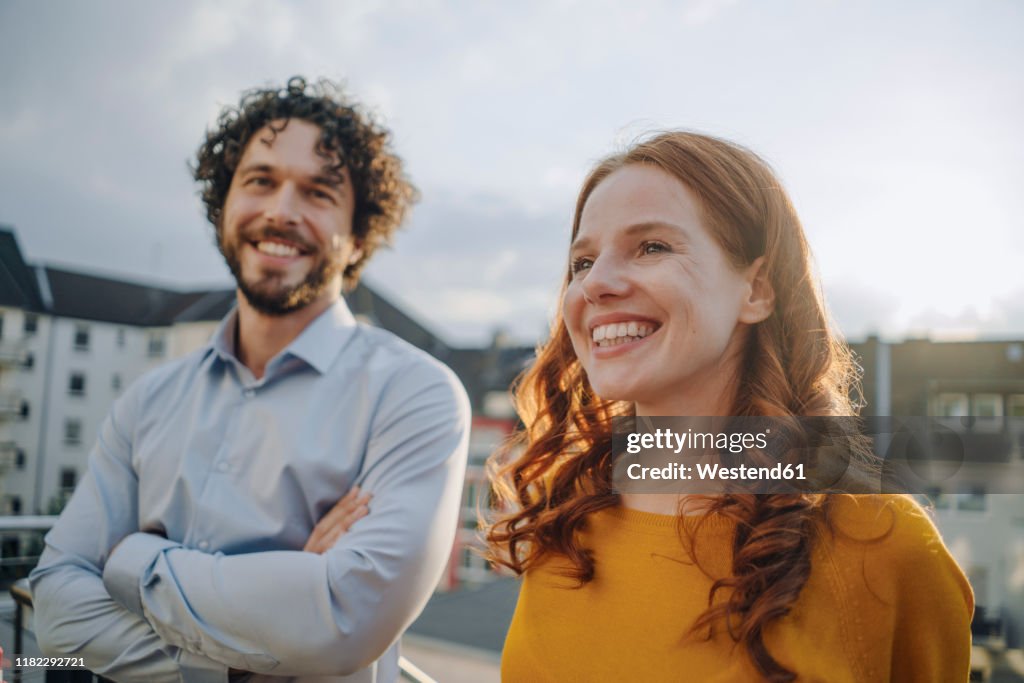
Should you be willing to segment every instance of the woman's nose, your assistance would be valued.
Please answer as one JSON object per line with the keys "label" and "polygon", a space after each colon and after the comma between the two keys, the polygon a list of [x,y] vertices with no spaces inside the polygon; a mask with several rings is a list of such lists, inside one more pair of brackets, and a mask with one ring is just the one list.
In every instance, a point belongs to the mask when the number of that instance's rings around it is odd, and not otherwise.
{"label": "woman's nose", "polygon": [[598,257],[593,263],[586,273],[582,281],[581,286],[585,299],[592,304],[604,299],[624,296],[629,293],[630,286],[628,277],[622,264],[612,257],[602,258]]}

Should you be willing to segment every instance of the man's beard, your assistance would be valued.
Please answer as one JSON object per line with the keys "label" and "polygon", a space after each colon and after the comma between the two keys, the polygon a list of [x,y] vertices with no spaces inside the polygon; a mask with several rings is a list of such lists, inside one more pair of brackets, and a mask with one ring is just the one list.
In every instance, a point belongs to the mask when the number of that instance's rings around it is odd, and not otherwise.
{"label": "man's beard", "polygon": [[[271,228],[267,228],[250,234],[239,234],[230,245],[218,234],[218,247],[225,259],[240,291],[251,306],[260,313],[272,316],[282,316],[303,308],[318,299],[328,287],[333,286],[335,277],[344,271],[345,265],[336,254],[326,254],[297,235],[288,231]],[[243,275],[239,252],[243,244],[270,237],[276,237],[300,245],[304,254],[311,254],[315,260],[304,279],[295,285],[286,285],[281,282],[283,274],[268,274],[257,280],[246,280]]]}

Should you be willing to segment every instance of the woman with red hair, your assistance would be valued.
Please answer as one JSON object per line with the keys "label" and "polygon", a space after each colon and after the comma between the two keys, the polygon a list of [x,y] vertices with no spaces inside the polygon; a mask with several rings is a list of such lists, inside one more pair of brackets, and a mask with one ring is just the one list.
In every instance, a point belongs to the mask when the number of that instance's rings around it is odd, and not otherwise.
{"label": "woman with red hair", "polygon": [[599,163],[585,180],[576,205],[566,280],[550,338],[516,388],[516,402],[524,427],[514,443],[492,460],[493,485],[507,512],[486,530],[492,559],[523,577],[519,601],[506,641],[502,669],[505,681],[965,681],[968,676],[973,598],[970,587],[923,509],[907,496],[808,493],[692,495],[622,492],[613,484],[612,418],[616,416],[851,416],[857,412],[850,396],[859,392],[856,364],[832,330],[812,269],[810,252],[797,215],[773,171],[754,153],[727,141],[688,132],[668,132],[653,137]]}

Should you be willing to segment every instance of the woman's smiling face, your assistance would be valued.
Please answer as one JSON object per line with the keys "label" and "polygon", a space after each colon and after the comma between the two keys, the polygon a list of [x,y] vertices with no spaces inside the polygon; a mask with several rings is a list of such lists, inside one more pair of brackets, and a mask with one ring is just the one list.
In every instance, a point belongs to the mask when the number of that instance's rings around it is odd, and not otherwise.
{"label": "woman's smiling face", "polygon": [[635,402],[638,415],[723,414],[731,409],[746,326],[766,317],[755,299],[752,285],[761,259],[743,270],[735,267],[705,224],[698,199],[679,179],[650,164],[629,164],[612,172],[595,187],[584,206],[570,254],[571,277],[563,302],[563,315],[572,344],[595,392],[604,399]]}

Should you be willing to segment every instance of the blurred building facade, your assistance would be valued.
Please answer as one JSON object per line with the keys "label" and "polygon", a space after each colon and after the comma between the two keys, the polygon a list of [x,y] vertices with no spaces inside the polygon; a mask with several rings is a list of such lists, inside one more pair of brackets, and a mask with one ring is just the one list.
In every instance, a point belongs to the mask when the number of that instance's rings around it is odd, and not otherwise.
{"label": "blurred building facade", "polygon": [[[864,369],[864,415],[927,416],[958,434],[963,444],[965,459],[983,458],[1024,467],[1024,345],[1021,341],[936,342],[917,339],[888,344],[872,337],[863,342],[851,345]],[[1024,494],[992,493],[982,484],[965,491],[937,485],[927,492],[926,501],[933,506],[935,521],[952,552],[970,580],[978,607],[977,616],[997,624],[1009,647],[1024,647]]]}

